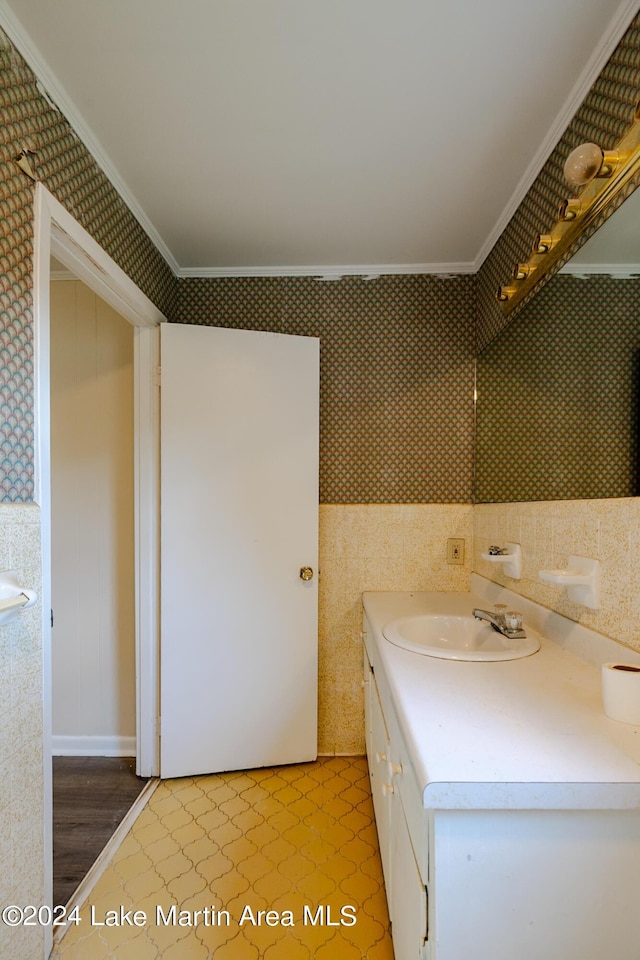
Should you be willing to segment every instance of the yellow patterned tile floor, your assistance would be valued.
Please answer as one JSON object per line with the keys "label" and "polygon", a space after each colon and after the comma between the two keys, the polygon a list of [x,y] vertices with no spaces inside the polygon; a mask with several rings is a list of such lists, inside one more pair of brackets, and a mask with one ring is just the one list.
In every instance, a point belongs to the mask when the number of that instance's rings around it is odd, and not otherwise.
{"label": "yellow patterned tile floor", "polygon": [[324,960],[394,960],[365,758],[323,758],[313,763],[161,782],[80,911],[80,923],[71,927],[52,955],[55,960]]}

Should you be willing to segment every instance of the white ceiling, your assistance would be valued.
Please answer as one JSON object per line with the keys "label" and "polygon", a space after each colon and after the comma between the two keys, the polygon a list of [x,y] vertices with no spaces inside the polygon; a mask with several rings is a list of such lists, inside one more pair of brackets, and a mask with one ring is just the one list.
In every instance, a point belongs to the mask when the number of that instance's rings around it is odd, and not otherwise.
{"label": "white ceiling", "polygon": [[479,267],[638,7],[638,0],[300,0],[7,0],[0,0],[0,20],[176,271],[184,275],[316,273],[342,267],[344,272],[471,271]]}

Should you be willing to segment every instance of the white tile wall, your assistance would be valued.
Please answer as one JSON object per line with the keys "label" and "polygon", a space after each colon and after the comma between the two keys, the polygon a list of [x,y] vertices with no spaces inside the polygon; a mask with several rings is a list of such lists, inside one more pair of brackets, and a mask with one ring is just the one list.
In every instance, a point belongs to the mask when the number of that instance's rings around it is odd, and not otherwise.
{"label": "white tile wall", "polygon": [[[468,590],[471,570],[472,552],[472,505],[442,504],[348,505],[320,505],[319,678],[319,748],[321,753],[364,753],[362,679],[362,622],[361,593],[366,590]],[[446,563],[446,544],[449,537],[464,537],[467,546],[464,566],[451,566]]]}
{"label": "white tile wall", "polygon": [[[640,498],[535,502],[478,505],[474,509],[474,570],[482,575],[507,586],[516,592],[628,646],[640,651]],[[601,609],[594,611],[569,601],[562,587],[543,582],[538,576],[539,569],[565,568],[571,554],[600,560],[601,566]],[[490,544],[504,545],[506,541],[520,542],[523,554],[523,579],[518,582],[507,577],[494,565],[480,558]]]}
{"label": "white tile wall", "polygon": [[[22,613],[16,621],[0,628],[0,903],[24,905],[44,903],[44,858],[43,717],[41,608],[39,603]],[[0,570],[16,570],[22,583],[41,594],[40,573],[40,514],[37,506],[30,504],[0,504]],[[12,929],[0,924],[0,957],[41,960],[44,948],[42,927]]]}

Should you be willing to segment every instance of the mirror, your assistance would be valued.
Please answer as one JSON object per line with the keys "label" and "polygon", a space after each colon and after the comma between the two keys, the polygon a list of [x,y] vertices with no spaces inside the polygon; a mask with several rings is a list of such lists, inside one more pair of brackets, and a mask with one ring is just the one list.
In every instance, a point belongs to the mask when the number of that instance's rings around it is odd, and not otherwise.
{"label": "mirror", "polygon": [[640,496],[639,430],[640,414],[640,190],[615,212],[567,265],[554,276],[479,355],[477,364],[476,503],[491,502]]}

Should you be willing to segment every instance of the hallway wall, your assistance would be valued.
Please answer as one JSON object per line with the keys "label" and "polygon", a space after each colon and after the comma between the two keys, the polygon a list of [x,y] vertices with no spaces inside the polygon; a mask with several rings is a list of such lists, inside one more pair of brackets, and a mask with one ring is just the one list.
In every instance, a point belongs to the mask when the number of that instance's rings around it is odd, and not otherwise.
{"label": "hallway wall", "polygon": [[112,754],[135,755],[136,714],[135,710],[134,469],[133,327],[79,280],[55,280],[51,285],[51,448],[52,486],[52,603],[54,611],[52,638],[53,719],[54,754],[73,751],[87,756]]}

